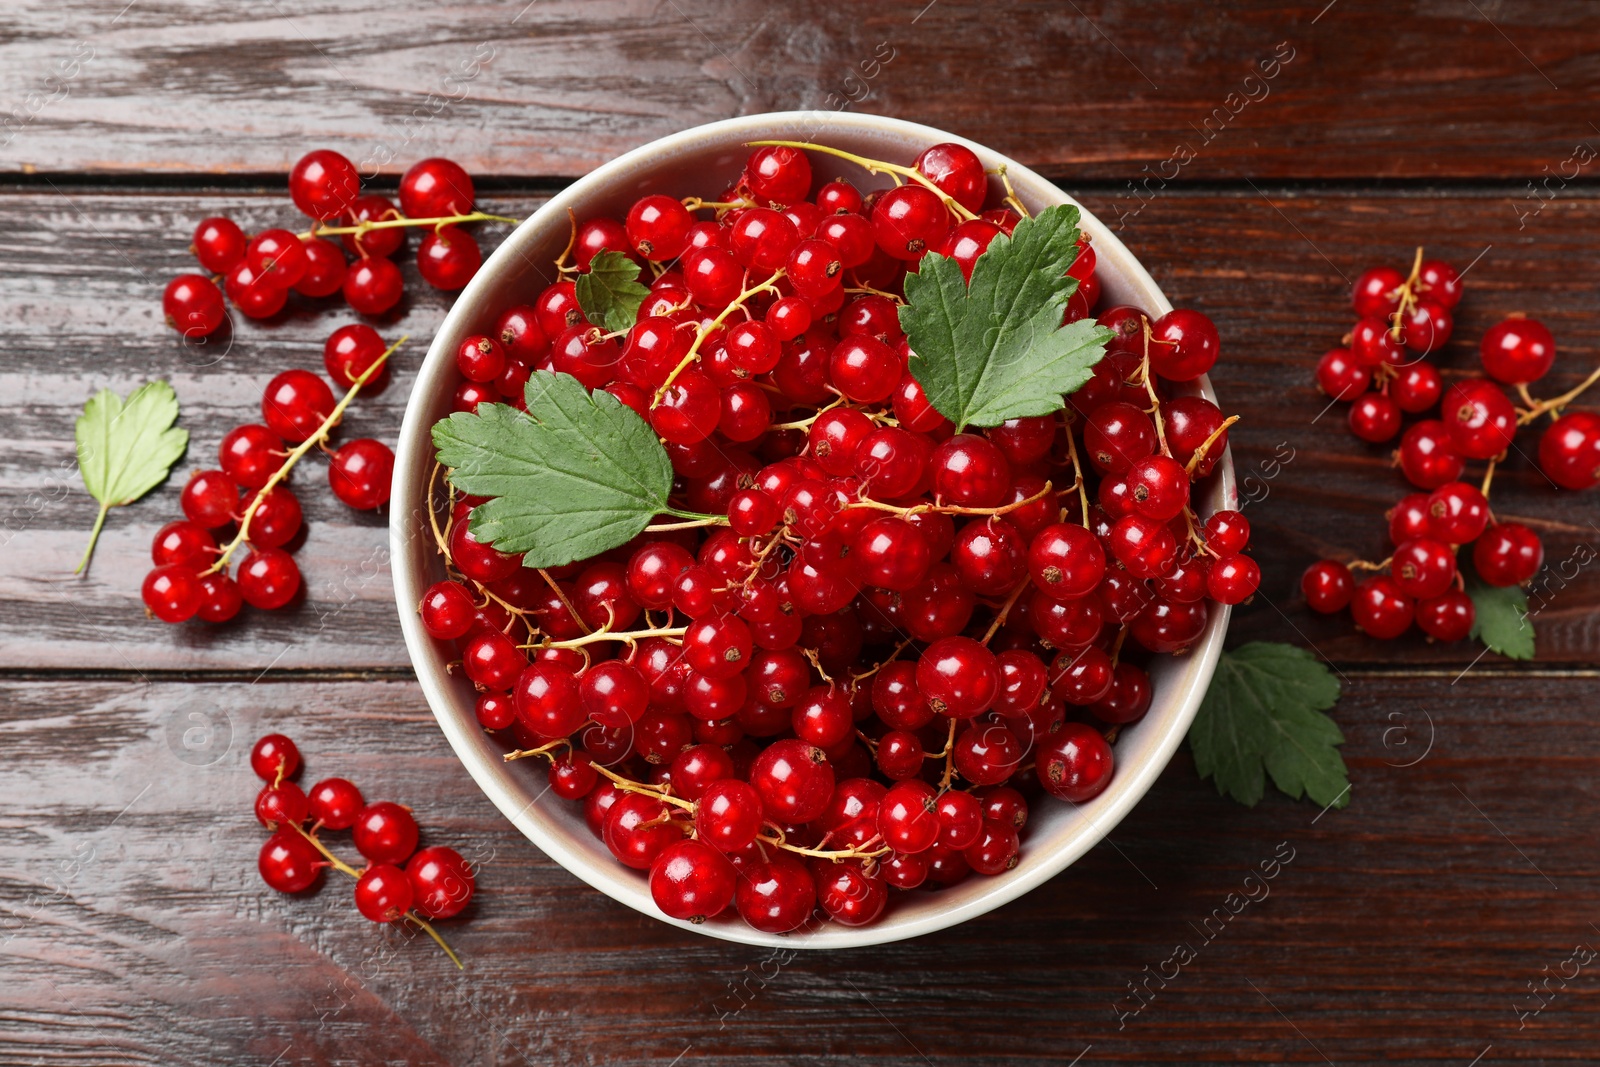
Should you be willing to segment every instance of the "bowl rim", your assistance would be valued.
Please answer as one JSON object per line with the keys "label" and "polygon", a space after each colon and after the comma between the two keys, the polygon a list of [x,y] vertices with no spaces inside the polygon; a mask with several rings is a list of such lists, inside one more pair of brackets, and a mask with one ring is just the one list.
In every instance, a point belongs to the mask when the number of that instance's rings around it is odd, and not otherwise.
{"label": "bowl rim", "polygon": [[[931,933],[979,916],[1038,888],[1106,838],[1147,792],[1168,764],[1197,712],[1221,652],[1232,609],[1215,604],[1202,637],[1184,658],[1177,710],[1161,724],[1159,736],[1143,763],[1120,770],[1104,793],[1078,808],[1088,823],[1036,865],[984,881],[988,888],[934,914],[855,927],[813,923],[788,934],[768,934],[740,922],[692,924],[664,916],[654,904],[644,880],[617,864],[606,870],[541,824],[531,813],[544,792],[527,800],[527,784],[511,777],[508,764],[486,752],[483,729],[455,713],[445,674],[428,661],[435,642],[422,627],[416,608],[425,585],[412,555],[418,544],[432,545],[415,532],[412,503],[424,499],[431,460],[431,428],[424,420],[425,402],[454,372],[453,353],[445,339],[462,330],[465,321],[480,314],[480,296],[551,220],[567,226],[567,210],[598,194],[613,191],[614,183],[640,163],[768,138],[774,128],[823,127],[869,136],[886,134],[927,144],[957,142],[974,150],[989,168],[1002,163],[1022,198],[1077,205],[1100,262],[1109,262],[1141,294],[1144,308],[1158,315],[1172,309],[1158,285],[1117,236],[1078,201],[1029,168],[981,144],[929,126],[888,117],[842,112],[789,111],[753,114],[708,123],[662,137],[611,160],[560,191],[511,232],[462,291],[439,327],[414,381],[397,442],[390,526],[390,549],[396,604],[409,656],[426,700],[457,757],[486,796],[534,845],[576,877],[623,904],[660,921],[718,939],[752,945],[817,950],[875,945]],[[1212,496],[1224,507],[1237,506],[1237,493],[1231,449],[1225,450]],[[1216,401],[1207,376],[1197,380],[1203,396]]]}

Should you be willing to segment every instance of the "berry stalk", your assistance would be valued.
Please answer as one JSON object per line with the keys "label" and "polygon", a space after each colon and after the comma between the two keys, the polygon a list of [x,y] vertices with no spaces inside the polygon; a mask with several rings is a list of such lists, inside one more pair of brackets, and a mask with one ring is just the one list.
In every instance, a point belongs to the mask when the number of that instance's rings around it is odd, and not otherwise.
{"label": "berry stalk", "polygon": [[860,156],[843,150],[807,142],[776,140],[747,142],[749,147],[788,147],[806,151],[813,151],[841,158],[857,164],[872,174],[887,174],[894,178],[897,184],[903,184],[899,179],[903,177],[912,179],[939,197],[954,214],[966,221],[975,220],[978,216],[951,198],[932,181],[915,168]]}

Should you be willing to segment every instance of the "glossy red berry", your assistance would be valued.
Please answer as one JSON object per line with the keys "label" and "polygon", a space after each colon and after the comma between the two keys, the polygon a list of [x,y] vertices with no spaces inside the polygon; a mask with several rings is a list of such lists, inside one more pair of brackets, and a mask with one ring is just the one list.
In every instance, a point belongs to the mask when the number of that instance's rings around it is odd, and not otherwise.
{"label": "glossy red berry", "polygon": [[401,868],[393,864],[379,863],[370,866],[363,871],[356,882],[354,893],[357,910],[372,922],[386,923],[398,921],[410,911],[414,898],[414,889]]}
{"label": "glossy red berry", "polygon": [[315,434],[334,409],[335,401],[330,388],[324,380],[310,371],[292,368],[275,376],[264,390],[262,402],[263,420],[269,429],[288,442],[299,444]]}
{"label": "glossy red berry", "polygon": [[447,159],[434,157],[419,161],[406,171],[400,180],[399,197],[405,215],[412,218],[437,218],[472,212],[475,196],[472,179],[462,167]]}
{"label": "glossy red berry", "polygon": [[1538,448],[1539,465],[1552,481],[1563,488],[1582,491],[1600,483],[1600,414],[1588,411],[1571,411],[1554,420],[1543,432]]}
{"label": "glossy red berry", "polygon": [[1208,372],[1216,362],[1220,351],[1220,338],[1215,326],[1206,315],[1190,309],[1174,309],[1153,322],[1149,354],[1152,369],[1162,377],[1172,381],[1190,381]]}
{"label": "glossy red berry", "polygon": [[1418,360],[1398,369],[1396,378],[1390,385],[1390,395],[1403,412],[1418,414],[1429,411],[1438,403],[1443,391],[1442,377],[1433,363]]}
{"label": "glossy red berry", "polygon": [[1475,606],[1470,596],[1463,591],[1451,589],[1436,598],[1419,601],[1415,612],[1417,626],[1428,636],[1439,641],[1451,642],[1464,639],[1469,635],[1475,620]]}
{"label": "glossy red berry", "polygon": [[1399,431],[1402,420],[1402,414],[1399,407],[1391,397],[1383,393],[1368,392],[1356,398],[1349,411],[1348,420],[1351,431],[1360,439],[1373,443],[1380,443],[1392,439]]}
{"label": "glossy red berry", "polygon": [[1429,495],[1427,504],[1429,531],[1435,539],[1454,545],[1466,544],[1476,540],[1483,531],[1489,520],[1489,503],[1478,488],[1461,482],[1451,482],[1436,489]]}
{"label": "glossy red berry", "polygon": [[1073,804],[1084,803],[1099,795],[1109,784],[1114,772],[1114,760],[1111,747],[1097,731],[1083,724],[1067,723],[1041,741],[1035,764],[1038,780],[1053,796]]}
{"label": "glossy red berry", "polygon": [[281,779],[294,776],[301,764],[301,757],[294,742],[284,735],[274,733],[262,736],[251,749],[250,760],[252,770],[260,779],[274,785]]}
{"label": "glossy red berry", "polygon": [[732,864],[722,852],[698,840],[683,840],[667,846],[650,867],[649,884],[653,901],[670,918],[699,923],[722,912],[733,902],[738,876]]}
{"label": "glossy red berry", "polygon": [[1355,590],[1355,583],[1347,566],[1334,560],[1321,560],[1308,567],[1301,577],[1301,590],[1308,606],[1319,613],[1330,614],[1343,610],[1350,602]]}
{"label": "glossy red berry", "polygon": [[1396,638],[1406,631],[1413,621],[1415,605],[1414,599],[1403,592],[1392,577],[1381,574],[1367,579],[1356,588],[1350,606],[1356,626],[1372,637],[1384,640]]}
{"label": "glossy red berry", "polygon": [[1241,603],[1253,596],[1260,584],[1260,569],[1254,560],[1244,555],[1229,555],[1213,561],[1207,571],[1206,582],[1207,595],[1219,603],[1233,605]]}
{"label": "glossy red berry", "polygon": [[1451,386],[1445,393],[1441,402],[1441,417],[1448,437],[1459,453],[1470,459],[1490,459],[1506,451],[1513,439],[1517,425],[1515,408],[1498,386],[1486,379],[1466,379]]}
{"label": "glossy red berry", "polygon": [[994,654],[988,648],[971,638],[952,636],[933,642],[922,654],[917,664],[916,685],[935,712],[953,718],[971,718],[988,709],[998,696],[1000,684],[999,666]]}
{"label": "glossy red berry", "polygon": [[298,893],[309,889],[317,880],[326,862],[311,844],[291,829],[277,831],[263,844],[258,861],[258,869],[263,879],[271,888],[283,893]]}
{"label": "glossy red berry", "polygon": [[408,809],[392,802],[380,802],[369,805],[360,811],[352,827],[354,844],[361,854],[374,864],[400,864],[405,862],[416,849],[419,833],[415,820]]}
{"label": "glossy red berry", "polygon": [[1420,298],[1403,316],[1401,322],[1405,346],[1413,352],[1422,355],[1438,350],[1448,341],[1453,329],[1453,317],[1447,308],[1427,298]]}
{"label": "glossy red berry", "polygon": [[1507,587],[1528,582],[1538,573],[1544,558],[1543,546],[1537,534],[1525,525],[1513,522],[1501,522],[1488,527],[1473,546],[1473,563],[1478,575],[1488,584],[1499,587]]}
{"label": "glossy red berry", "polygon": [[463,857],[453,849],[435,846],[418,850],[406,864],[405,875],[413,890],[413,908],[428,919],[448,919],[460,913],[470,902],[475,892],[475,878],[471,867]]}
{"label": "glossy red berry", "polygon": [[307,153],[298,160],[291,171],[288,184],[292,200],[302,212],[317,221],[333,219],[348,211],[360,191],[359,173],[349,159],[336,151],[320,149]]}
{"label": "glossy red berry", "polygon": [[1414,423],[1403,435],[1398,453],[1398,462],[1407,480],[1420,489],[1431,490],[1458,479],[1465,468],[1465,460],[1455,449],[1439,420],[1429,419]]}
{"label": "glossy red berry", "polygon": [[156,567],[149,572],[143,581],[141,595],[148,613],[167,623],[180,623],[194,616],[200,606],[203,593],[196,570],[190,563],[175,563]]}
{"label": "glossy red berry", "polygon": [[1055,524],[1044,529],[1035,536],[1029,548],[1028,565],[1035,586],[1047,595],[1061,601],[1073,600],[1086,595],[1096,588],[1105,572],[1105,555],[1100,543],[1086,528],[1077,524]]}
{"label": "glossy red berry", "polygon": [[1399,588],[1409,596],[1419,599],[1430,599],[1440,596],[1450,587],[1456,576],[1455,552],[1446,544],[1425,537],[1405,542],[1396,548],[1391,561],[1390,572]]}
{"label": "glossy red berry", "polygon": [[739,914],[749,926],[766,933],[786,933],[798,928],[810,918],[816,903],[816,888],[810,873],[804,865],[788,853],[773,851],[764,858],[747,863],[740,871],[736,886],[735,903]]}
{"label": "glossy red berry", "polygon": [[929,462],[932,472],[935,497],[946,504],[985,508],[998,506],[1004,499],[1011,486],[1011,469],[999,448],[989,439],[973,434],[960,434],[946,440],[935,449]]}
{"label": "glossy red berry", "polygon": [[332,456],[329,467],[329,481],[334,494],[344,503],[359,510],[374,510],[389,501],[395,456],[386,444],[369,438],[361,438],[344,443]]}
{"label": "glossy red berry", "polygon": [[1352,305],[1355,312],[1360,317],[1384,318],[1396,310],[1399,305],[1401,288],[1405,281],[1400,272],[1390,267],[1374,267],[1362,272],[1353,286]]}
{"label": "glossy red berry", "polygon": [[980,211],[987,194],[987,178],[982,163],[972,150],[963,145],[955,143],[941,143],[929,147],[918,156],[913,165],[946,195],[971,212]]}
{"label": "glossy red berry", "polygon": [[949,211],[939,196],[919,185],[908,184],[890,190],[879,198],[873,208],[871,217],[875,241],[885,254],[900,260],[917,260],[929,249],[938,246],[950,228],[951,223]]}
{"label": "glossy red berry", "polygon": [[186,338],[198,338],[207,336],[219,328],[227,316],[222,294],[209,278],[198,274],[181,274],[168,283],[163,295],[163,312],[167,323]]}
{"label": "glossy red berry", "polygon": [[307,795],[309,816],[328,829],[345,830],[353,826],[365,803],[360,792],[354,784],[343,778],[329,778],[315,784]]}
{"label": "glossy red berry", "polygon": [[941,831],[937,810],[936,792],[932,786],[920,780],[912,779],[892,785],[879,802],[878,819],[879,831],[886,843],[898,853],[911,854],[924,852],[935,844]]}
{"label": "glossy red berry", "polygon": [[1138,460],[1155,453],[1159,442],[1153,423],[1143,410],[1126,401],[1111,401],[1096,408],[1084,422],[1084,443],[1088,458],[1099,473],[1124,473]]}
{"label": "glossy red berry", "polygon": [[834,788],[834,773],[825,753],[819,748],[797,738],[775,741],[758,755],[750,767],[749,782],[761,796],[766,817],[779,823],[804,823],[818,817],[826,806]]}
{"label": "glossy red berry", "polygon": [[805,199],[811,189],[812,171],[809,159],[803,151],[789,146],[763,146],[756,149],[747,159],[743,177],[750,191],[759,202],[768,205],[775,204],[785,206]]}
{"label": "glossy red berry", "polygon": [[470,233],[450,224],[428,232],[418,244],[417,259],[419,271],[426,282],[438,290],[453,291],[463,288],[476,273],[482,263],[482,252],[475,238]]}
{"label": "glossy red berry", "polygon": [[1540,321],[1521,317],[1511,317],[1489,328],[1480,344],[1480,356],[1485,372],[1496,381],[1508,385],[1526,384],[1542,378],[1550,369],[1556,356],[1556,346],[1550,331]]}
{"label": "glossy red berry", "polygon": [[197,223],[192,242],[192,248],[201,266],[211,274],[225,274],[238,265],[244,258],[248,240],[238,224],[226,217],[208,217]]}
{"label": "glossy red berry", "polygon": [[760,831],[764,818],[764,811],[761,796],[749,783],[736,779],[725,779],[710,784],[697,802],[694,817],[695,828],[698,838],[725,852],[737,852],[749,846]]}
{"label": "glossy red berry", "polygon": [[403,281],[399,268],[388,259],[380,256],[364,256],[355,260],[347,269],[342,288],[347,303],[357,312],[366,315],[380,315],[394,307],[399,301],[403,291]]}
{"label": "glossy red berry", "polygon": [[275,610],[288,604],[300,590],[302,576],[292,558],[280,548],[260,547],[251,552],[239,566],[236,579],[243,600],[258,609]]}

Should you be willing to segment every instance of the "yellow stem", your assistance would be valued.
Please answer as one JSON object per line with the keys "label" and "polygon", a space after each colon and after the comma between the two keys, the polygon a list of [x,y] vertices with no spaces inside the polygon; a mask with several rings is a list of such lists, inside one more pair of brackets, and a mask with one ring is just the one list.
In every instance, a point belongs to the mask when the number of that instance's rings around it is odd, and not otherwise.
{"label": "yellow stem", "polygon": [[1561,409],[1600,380],[1600,367],[1597,367],[1584,381],[1574,388],[1556,397],[1541,401],[1533,400],[1526,392],[1526,386],[1522,387],[1524,399],[1529,401],[1531,405],[1529,409],[1518,413],[1518,425],[1524,425],[1550,411],[1559,416]]}
{"label": "yellow stem", "polygon": [[341,235],[354,235],[358,238],[371,230],[429,226],[437,227],[483,221],[496,221],[519,225],[522,220],[479,212],[465,214],[418,219],[403,216],[375,221],[369,220],[346,226],[317,226],[312,230],[298,234],[303,239]]}
{"label": "yellow stem", "polygon": [[1192,478],[1197,467],[1204,459],[1210,447],[1234,424],[1240,420],[1241,416],[1233,415],[1226,418],[1222,424],[1208,436],[1194,452],[1185,468],[1187,474]]}
{"label": "yellow stem", "polygon": [[768,291],[777,293],[776,281],[786,273],[780,268],[764,281],[743,291],[709,323],[697,328],[695,340],[682,360],[673,369],[654,394],[651,407],[657,406],[679,374],[696,361],[700,347],[706,338],[721,326],[726,319],[736,311],[742,310],[749,298],[758,293]]}
{"label": "yellow stem", "polygon": [[1025,577],[1019,585],[1010,593],[992,621],[982,640],[982,644],[987,645],[1005,622],[1010,611],[1022,593],[1030,583],[1031,578]]}
{"label": "yellow stem", "polygon": [[665,627],[644,630],[619,632],[603,628],[578,638],[542,643],[534,647],[575,648],[600,641],[611,640],[625,642],[630,644],[649,637],[682,637],[688,627]]}
{"label": "yellow stem", "polygon": [[853,508],[868,508],[885,511],[904,516],[927,512],[945,514],[1000,516],[1034,503],[1048,495],[1052,489],[1051,483],[1047,481],[1042,489],[1030,497],[1002,506],[990,508],[977,508],[929,503],[907,506],[899,506],[869,499],[858,500],[845,505],[845,510]]}

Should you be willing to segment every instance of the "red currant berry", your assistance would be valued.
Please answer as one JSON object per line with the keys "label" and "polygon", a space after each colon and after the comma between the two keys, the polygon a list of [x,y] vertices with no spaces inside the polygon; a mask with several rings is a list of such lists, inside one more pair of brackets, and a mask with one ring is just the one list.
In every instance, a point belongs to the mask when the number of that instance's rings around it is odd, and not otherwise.
{"label": "red currant berry", "polygon": [[281,830],[272,835],[264,844],[259,855],[258,869],[263,879],[271,888],[283,893],[297,893],[305,891],[315,884],[326,862],[311,844],[292,830]]}
{"label": "red currant berry", "polygon": [[1363,272],[1353,286],[1352,304],[1356,314],[1361,317],[1384,318],[1396,310],[1400,301],[1400,290],[1406,280],[1398,271],[1389,267],[1374,267]]}
{"label": "red currant berry", "polygon": [[274,377],[264,390],[262,402],[263,420],[272,431],[288,442],[298,444],[313,436],[331,415],[336,404],[330,388],[324,380],[307,370],[291,369]]}
{"label": "red currant berry", "polygon": [[399,195],[404,214],[413,219],[436,218],[471,213],[475,196],[472,179],[462,167],[447,159],[434,157],[419,161],[406,171],[400,180]]}
{"label": "red currant berry", "polygon": [[348,265],[344,255],[336,243],[320,238],[311,238],[303,241],[307,264],[305,271],[294,287],[297,292],[309,297],[320,298],[329,296],[341,290]]}
{"label": "red currant berry", "polygon": [[1390,394],[1402,411],[1413,414],[1418,414],[1431,410],[1438,402],[1443,391],[1442,379],[1437,369],[1430,363],[1423,361],[1415,361],[1399,369],[1397,378],[1391,383]]}
{"label": "red currant berry", "polygon": [[932,471],[935,496],[942,502],[960,506],[984,508],[999,506],[1011,488],[1011,469],[998,447],[988,439],[974,434],[957,434],[935,448],[929,463]]}
{"label": "red currant berry", "polygon": [[181,494],[180,503],[185,516],[192,522],[207,529],[216,529],[231,522],[238,511],[240,494],[238,484],[222,471],[199,471],[190,477]]}
{"label": "red currant berry", "polygon": [[917,260],[929,249],[938,246],[950,228],[949,211],[939,196],[919,185],[908,184],[889,190],[875,202],[871,215],[874,237],[880,249],[891,257],[901,260]]}
{"label": "red currant berry", "polygon": [[915,587],[925,576],[932,561],[930,548],[924,535],[913,525],[898,517],[886,516],[870,521],[856,533],[851,558],[855,564],[858,577],[864,584],[903,592]]}
{"label": "red currant berry", "polygon": [[788,854],[774,851],[764,859],[746,863],[740,871],[736,889],[735,902],[739,914],[752,928],[769,933],[786,933],[798,928],[810,918],[816,904],[816,889],[811,874],[803,864]]}
{"label": "red currant berry", "polygon": [[680,201],[665,195],[653,194],[636,201],[629,210],[625,228],[628,241],[638,253],[648,259],[665,262],[674,259],[683,253],[688,243],[688,230],[695,220],[688,210]]}
{"label": "red currant berry", "polygon": [[1350,607],[1356,626],[1374,638],[1386,640],[1398,637],[1410,627],[1414,616],[1414,600],[1403,592],[1394,579],[1387,575],[1376,575],[1361,583],[1355,590]]}
{"label": "red currant berry", "polygon": [[1442,595],[1456,577],[1456,563],[1454,551],[1447,544],[1431,539],[1421,538],[1405,542],[1396,548],[1391,561],[1390,571],[1396,583],[1405,594],[1418,599],[1430,599]]}
{"label": "red currant berry", "polygon": [[301,589],[301,575],[292,558],[280,548],[260,547],[252,551],[239,566],[237,580],[240,594],[246,603],[263,610],[275,610],[288,604]]}
{"label": "red currant berry", "polygon": [[1473,459],[1489,459],[1504,453],[1512,442],[1517,425],[1516,410],[1499,387],[1485,379],[1467,379],[1451,386],[1445,393],[1441,403],[1441,416],[1450,441],[1463,456]]}
{"label": "red currant berry", "polygon": [[971,638],[951,636],[932,642],[919,659],[916,674],[917,689],[924,695],[935,712],[951,718],[971,718],[988,709],[998,696],[1000,681],[998,661],[990,650]]}
{"label": "red currant berry", "polygon": [[304,244],[298,235],[285,229],[277,228],[263,231],[252,238],[247,247],[246,262],[259,282],[283,289],[294,287],[304,275],[309,264]]}
{"label": "red currant berry", "polygon": [[1419,628],[1428,636],[1438,641],[1451,642],[1463,639],[1469,635],[1475,620],[1475,607],[1470,595],[1458,590],[1450,590],[1435,598],[1419,601],[1416,607],[1416,621]]}
{"label": "red currant berry", "polygon": [[[1142,668],[1128,662],[1118,662],[1114,668],[1111,692],[1087,709],[1098,719],[1109,724],[1126,724],[1140,720],[1150,708],[1153,692],[1148,673]],[[1026,818],[1026,809],[1022,813]]]}
{"label": "red currant berry", "polygon": [[1486,499],[1477,488],[1460,482],[1452,482],[1435,489],[1428,497],[1429,531],[1435,539],[1454,545],[1466,544],[1475,541],[1485,529],[1489,519],[1489,507]]}
{"label": "red currant berry", "polygon": [[1543,562],[1543,546],[1537,534],[1525,525],[1513,522],[1501,522],[1487,528],[1473,546],[1473,563],[1478,575],[1489,585],[1503,587],[1523,584],[1531,580],[1538,571]]}
{"label": "red currant berry", "polygon": [[329,829],[344,830],[353,826],[365,803],[357,787],[344,778],[329,778],[315,784],[308,795],[308,813],[316,822]]}
{"label": "red currant berry", "polygon": [[482,251],[472,235],[452,224],[427,233],[419,243],[417,257],[419,271],[426,282],[435,288],[447,291],[459,290],[469,282],[482,264]]}
{"label": "red currant berry", "polygon": [[[334,331],[324,344],[324,363],[329,377],[342,388],[349,389],[360,378],[367,373],[384,353],[387,347],[376,330],[364,324],[349,324]],[[372,390],[387,371],[387,365],[366,379],[366,390]]]}
{"label": "red currant berry", "polygon": [[1111,747],[1097,731],[1083,724],[1067,723],[1041,741],[1035,768],[1038,779],[1047,791],[1058,798],[1073,804],[1085,803],[1104,791],[1114,774],[1114,761]]}
{"label": "red currant berry", "polygon": [[725,852],[736,852],[749,846],[759,833],[764,820],[764,811],[760,794],[749,783],[735,779],[723,779],[710,784],[697,802],[694,817],[696,837]]}
{"label": "red currant berry", "polygon": [[996,785],[1008,779],[1016,770],[1024,755],[1024,748],[1010,729],[999,724],[978,722],[965,728],[956,739],[953,754],[954,767],[962,777],[977,786]]}
{"label": "red currant berry", "polygon": [[413,890],[415,909],[428,919],[449,919],[465,909],[474,895],[475,881],[471,866],[455,850],[436,846],[418,850],[406,865],[405,875]]}
{"label": "red currant berry", "polygon": [[1206,591],[1210,598],[1222,604],[1233,605],[1241,603],[1253,596],[1260,583],[1260,569],[1252,558],[1242,555],[1223,556],[1210,565],[1206,578]]}
{"label": "red currant berry", "polygon": [[691,368],[681,372],[651,410],[651,425],[657,434],[674,443],[688,445],[704,440],[716,430],[721,416],[721,397],[716,387],[704,373]]}
{"label": "red currant berry", "polygon": [[1327,352],[1319,361],[1316,371],[1316,379],[1319,389],[1326,395],[1338,400],[1350,400],[1365,392],[1371,381],[1370,369],[1354,359],[1350,350],[1346,348],[1336,348]]}
{"label": "red currant berry", "polygon": [[812,170],[809,160],[803,151],[789,146],[762,146],[753,151],[746,162],[743,178],[752,195],[762,204],[786,206],[805,199],[810,190],[812,179]]}
{"label": "red currant berry", "polygon": [[913,779],[892,785],[879,802],[878,828],[885,842],[898,853],[911,854],[924,852],[935,844],[942,828],[937,813],[936,790],[926,782]]}
{"label": "red currant berry", "polygon": [[296,744],[284,735],[274,733],[262,736],[252,748],[250,759],[252,769],[259,778],[271,784],[276,784],[283,779],[294,776],[302,763]]}
{"label": "red currant berry", "polygon": [[1402,414],[1398,405],[1387,394],[1368,392],[1356,398],[1348,412],[1348,423],[1353,434],[1362,440],[1372,443],[1380,443],[1392,439],[1399,431],[1402,420]]}
{"label": "red currant berry", "polygon": [[1433,536],[1428,493],[1412,493],[1404,497],[1386,513],[1390,542],[1396,545],[1417,537]]}
{"label": "red currant berry", "polygon": [[185,520],[177,520],[167,524],[159,530],[152,544],[152,561],[158,567],[169,565],[186,565],[194,569],[201,569],[209,565],[216,550],[215,538],[207,529],[196,523]]}
{"label": "red currant berry", "polygon": [[1128,515],[1115,521],[1107,541],[1110,552],[1136,578],[1156,578],[1167,572],[1177,559],[1177,543],[1174,535],[1167,525],[1136,515]]}
{"label": "red currant berry", "polygon": [[1541,435],[1538,453],[1540,467],[1557,485],[1570,490],[1584,490],[1600,484],[1600,414],[1586,411],[1571,411],[1554,420]]}
{"label": "red currant berry", "polygon": [[163,311],[167,324],[186,338],[196,338],[208,336],[221,326],[227,315],[222,294],[209,278],[198,274],[181,274],[168,283],[163,295]]}
{"label": "red currant berry", "polygon": [[1209,318],[1200,312],[1188,309],[1174,309],[1153,322],[1149,355],[1152,369],[1162,377],[1172,381],[1190,381],[1208,372],[1216,362],[1220,349],[1220,339],[1215,326]]}
{"label": "red currant berry", "polygon": [[1421,291],[1435,302],[1448,309],[1452,309],[1458,304],[1462,294],[1463,286],[1458,273],[1453,267],[1443,261],[1432,260],[1422,263],[1418,277]]}
{"label": "red currant berry", "polygon": [[359,510],[374,510],[389,501],[395,456],[386,444],[369,438],[361,438],[345,443],[333,454],[329,467],[329,481],[334,494],[344,503]]}
{"label": "red currant berry", "polygon": [[350,307],[359,313],[376,316],[388,311],[398,303],[403,291],[403,281],[399,268],[387,258],[364,255],[349,266],[343,282],[343,294]]}
{"label": "red currant berry", "polygon": [[798,739],[777,740],[757,756],[750,769],[749,782],[761,796],[767,818],[780,823],[806,823],[821,814],[832,795],[835,783],[833,769],[822,749]]}
{"label": "red currant berry", "polygon": [[1549,330],[1539,321],[1522,317],[1510,317],[1491,327],[1485,334],[1480,345],[1480,356],[1485,372],[1496,381],[1510,385],[1526,384],[1542,378],[1550,369],[1556,356],[1555,342]]}
{"label": "red currant berry", "polygon": [[1354,581],[1347,566],[1334,560],[1321,560],[1308,567],[1301,577],[1301,590],[1307,604],[1312,610],[1325,614],[1337,613],[1348,605],[1355,591]]}
{"label": "red currant berry", "polygon": [[1074,524],[1056,524],[1046,528],[1034,537],[1029,549],[1028,567],[1035,586],[1049,597],[1062,601],[1074,600],[1091,592],[1098,586],[1105,572],[1105,556],[1099,541],[1084,527]]}
{"label": "red currant berry", "polygon": [[234,617],[242,607],[243,601],[236,582],[228,574],[218,573],[201,575],[202,598],[196,615],[207,623],[223,623]]}
{"label": "red currant berry", "polygon": [[227,296],[242,313],[253,319],[266,319],[278,313],[287,302],[288,289],[276,284],[274,280],[262,276],[245,261],[241,260],[226,276],[224,286]]}
{"label": "red currant berry", "polygon": [[143,582],[141,594],[148,613],[165,622],[180,623],[194,616],[198,609],[203,595],[198,576],[193,566],[187,563],[156,566],[148,573]]}
{"label": "red currant berry", "polygon": [[668,917],[698,924],[726,909],[733,902],[738,877],[733,866],[723,853],[698,840],[684,840],[672,844],[660,853],[650,868],[649,882],[652,899]]}
{"label": "red currant berry", "polygon": [[1465,468],[1465,461],[1450,443],[1443,424],[1439,420],[1429,419],[1414,424],[1404,433],[1397,455],[1402,472],[1411,484],[1421,489],[1431,490],[1458,479]]}
{"label": "red currant berry", "polygon": [[294,538],[302,526],[303,514],[297,497],[287,486],[279,484],[267,492],[257,494],[248,506],[250,510],[248,539],[253,546],[259,548],[280,548]]}
{"label": "red currant berry", "polygon": [[949,197],[969,211],[976,212],[980,210],[987,195],[987,178],[981,161],[968,147],[956,143],[940,143],[925,149],[916,159],[914,167]]}
{"label": "red currant berry", "polygon": [[194,232],[192,248],[201,266],[211,274],[225,274],[238,265],[244,258],[248,242],[242,230],[235,222],[225,217],[209,217],[201,220]]}
{"label": "red currant berry", "polygon": [[417,823],[407,808],[391,802],[380,802],[369,805],[360,811],[352,827],[354,844],[359,852],[374,864],[403,864],[416,850],[419,833]]}
{"label": "red currant berry", "polygon": [[343,155],[332,150],[320,149],[306,154],[297,161],[289,176],[289,190],[296,207],[314,220],[321,221],[336,218],[348,210],[360,191],[359,175],[354,165]]}
{"label": "red currant berry", "polygon": [[1404,344],[1413,352],[1423,355],[1441,348],[1448,340],[1453,330],[1453,319],[1449,310],[1436,302],[1423,297],[1402,318]]}
{"label": "red currant berry", "polygon": [[414,890],[404,871],[394,864],[374,864],[365,869],[358,878],[354,891],[356,907],[363,916],[374,922],[385,923],[398,921],[410,911],[414,898]]}
{"label": "red currant berry", "polygon": [[1084,445],[1091,463],[1099,473],[1124,473],[1138,460],[1157,452],[1158,440],[1153,423],[1143,410],[1127,402],[1113,401],[1097,407],[1084,422]]}

